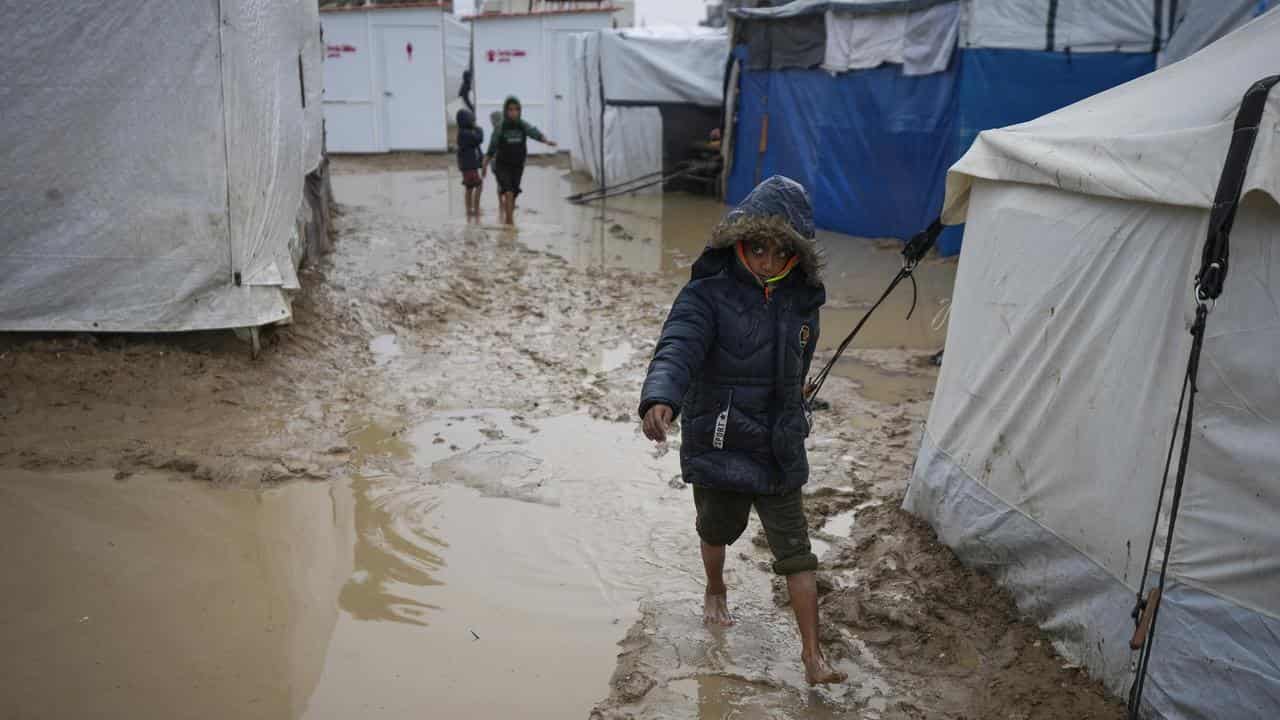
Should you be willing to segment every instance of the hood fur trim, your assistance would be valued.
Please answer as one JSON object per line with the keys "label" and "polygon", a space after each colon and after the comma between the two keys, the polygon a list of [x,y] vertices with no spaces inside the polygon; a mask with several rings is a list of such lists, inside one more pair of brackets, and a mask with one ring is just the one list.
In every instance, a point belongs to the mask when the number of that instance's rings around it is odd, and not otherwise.
{"label": "hood fur trim", "polygon": [[778,216],[757,216],[741,214],[734,214],[724,220],[713,230],[710,247],[719,249],[732,247],[740,241],[767,238],[776,240],[785,248],[795,253],[797,257],[797,268],[804,272],[807,283],[812,286],[821,286],[824,261],[821,250],[815,239],[802,236],[783,218]]}

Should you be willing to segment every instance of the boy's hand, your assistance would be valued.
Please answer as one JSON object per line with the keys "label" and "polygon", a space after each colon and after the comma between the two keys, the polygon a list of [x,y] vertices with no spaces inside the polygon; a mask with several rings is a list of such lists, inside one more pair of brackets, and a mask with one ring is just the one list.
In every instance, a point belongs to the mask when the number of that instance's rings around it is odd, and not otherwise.
{"label": "boy's hand", "polygon": [[545,144],[551,147],[558,147],[558,145],[555,141],[548,139],[546,141],[545,139]]}
{"label": "boy's hand", "polygon": [[667,431],[672,423],[674,413],[671,407],[661,404],[656,404],[647,411],[643,419],[643,430],[646,437],[652,441],[660,443],[665,442]]}

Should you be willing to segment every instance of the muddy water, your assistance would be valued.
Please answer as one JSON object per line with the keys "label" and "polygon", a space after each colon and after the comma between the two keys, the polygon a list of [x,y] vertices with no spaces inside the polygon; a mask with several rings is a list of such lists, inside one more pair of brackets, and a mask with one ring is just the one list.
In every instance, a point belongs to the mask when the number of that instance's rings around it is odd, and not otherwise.
{"label": "muddy water", "polygon": [[300,716],[320,678],[339,613],[335,598],[351,573],[352,495],[342,484],[301,483],[264,491],[225,490],[152,472],[117,481],[111,472],[39,473],[6,470],[0,489],[0,527],[4,528],[5,571],[0,579],[5,604],[0,623],[0,688],[0,713],[5,717],[89,717],[138,718],[217,717],[275,718]]}
{"label": "muddy water", "polygon": [[0,589],[8,600],[0,638],[11,649],[0,663],[8,716],[347,718],[352,717],[583,717],[606,691],[618,640],[636,619],[641,596],[692,605],[700,594],[690,491],[679,484],[675,453],[657,454],[631,427],[575,415],[529,422],[500,410],[446,413],[409,424],[359,423],[350,435],[355,473],[349,482],[292,484],[271,490],[225,489],[149,473],[117,481],[107,472],[7,474],[0,489],[0,521],[6,529],[8,568]]}
{"label": "muddy water", "polygon": [[618,639],[637,617],[637,599],[653,591],[678,597],[697,591],[690,491],[669,484],[679,471],[673,454],[657,457],[632,428],[575,415],[529,422],[503,411],[446,412],[416,424],[398,426],[370,423],[351,435],[362,472],[357,480],[355,569],[337,599],[341,608],[323,673],[305,717],[406,716],[428,713],[440,717],[584,717],[606,688]]}
{"label": "muddy water", "polygon": [[[496,197],[491,190],[484,198],[481,226],[499,231],[529,247],[557,255],[583,269],[618,268],[647,273],[659,273],[671,280],[683,280],[726,208],[713,199],[680,193],[644,193],[583,205],[572,205],[563,198],[591,188],[581,177],[557,167],[533,166],[527,168],[516,229],[504,229],[496,223]],[[823,231],[818,234],[826,255],[829,303],[822,313],[821,350],[831,352],[871,306],[901,266],[900,244],[895,241],[875,241]],[[916,270],[915,310],[908,319],[913,297],[910,282],[900,286],[867,323],[853,347],[857,349],[895,349],[933,353],[941,348],[945,339],[948,305],[957,265],[953,260],[929,259]],[[466,225],[461,184],[454,170],[339,174],[334,177],[335,194],[341,201],[456,226]],[[932,388],[932,373],[912,378],[900,370],[887,372],[876,363],[849,358],[836,366],[835,373],[858,381],[869,399],[888,403],[927,397]]]}

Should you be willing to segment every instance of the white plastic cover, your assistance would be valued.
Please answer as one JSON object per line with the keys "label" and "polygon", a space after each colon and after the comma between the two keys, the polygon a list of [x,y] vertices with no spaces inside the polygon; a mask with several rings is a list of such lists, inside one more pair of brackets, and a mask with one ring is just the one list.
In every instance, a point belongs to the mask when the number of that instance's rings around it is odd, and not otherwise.
{"label": "white plastic cover", "polygon": [[302,14],[300,28],[302,47],[301,52],[306,100],[304,119],[305,142],[304,147],[304,166],[308,173],[318,168],[324,157],[323,107],[324,91],[323,64],[324,50],[321,39],[321,27],[318,4],[304,0],[299,0],[299,6]]}
{"label": "white plastic cover", "polygon": [[[315,14],[301,2],[265,3],[248,0],[222,0],[222,19],[215,4],[136,3],[127,10],[92,0],[9,7],[0,45],[0,94],[5,108],[7,140],[0,149],[0,172],[8,179],[0,195],[0,330],[168,331],[258,325],[289,318],[285,287],[296,286],[291,250],[304,176],[317,162],[318,115],[310,110],[318,82],[306,89],[308,108],[303,110],[304,83],[315,44]],[[93,52],[69,51],[85,44],[90,37]]]}
{"label": "white plastic cover", "polygon": [[1179,10],[1172,26],[1172,34],[1158,57],[1161,66],[1182,60],[1248,22],[1269,9],[1280,5],[1276,0],[1182,0],[1178,5]]}
{"label": "white plastic cover", "polygon": [[458,93],[461,87],[463,74],[468,68],[471,60],[471,25],[463,22],[452,14],[444,13],[445,93],[446,106],[458,99]]}
{"label": "white plastic cover", "polygon": [[[972,47],[1061,51],[1069,48],[1074,52],[1112,51],[1133,52],[1149,52],[1153,49],[1156,32],[1155,16],[1156,4],[1150,0],[1060,0],[1050,3],[1040,0],[1010,0],[1003,2],[965,2],[961,34],[961,46]],[[1167,26],[1162,22],[1162,35]]]}
{"label": "white plastic cover", "polygon": [[[615,185],[630,180],[659,173],[663,170],[663,122],[660,109],[653,107],[626,107],[606,106],[604,139],[605,155],[605,176],[608,184]],[[661,185],[655,185],[641,192],[661,192]]]}
{"label": "white plastic cover", "polygon": [[605,81],[605,95],[610,103],[680,103],[719,107],[722,101],[724,70],[730,49],[728,36],[725,30],[664,28],[650,29],[606,31],[601,34]]}
{"label": "white plastic cover", "polygon": [[[1025,608],[1058,636],[1062,649],[1120,691],[1128,681],[1127,617],[1144,568],[1144,554],[1190,342],[1192,284],[1240,98],[1254,79],[1239,68],[1257,68],[1259,76],[1280,67],[1280,13],[1269,14],[1188,60],[1022,126],[984,133],[948,176],[947,221],[966,221],[965,246],[953,296],[946,357],[905,507],[926,517],[965,560],[994,569]],[[1170,565],[1171,589],[1162,611],[1147,706],[1160,718],[1263,717],[1280,702],[1280,661],[1273,642],[1280,625],[1280,385],[1274,370],[1280,342],[1280,255],[1275,245],[1280,224],[1280,98],[1273,96],[1264,115],[1231,239],[1231,273],[1210,320],[1201,368],[1187,483]],[[1195,102],[1168,103],[1170,97],[1195,98]]]}
{"label": "white plastic cover", "polygon": [[651,30],[601,31],[574,35],[567,44],[571,59],[570,93],[574,109],[575,132],[570,149],[573,169],[584,171],[599,182],[612,185],[663,170],[663,123],[658,104],[675,103],[719,107],[722,103],[724,65],[728,54],[727,34],[718,31]]}
{"label": "white plastic cover", "polygon": [[901,64],[905,75],[923,75],[944,71],[949,63],[957,41],[960,13],[959,2],[951,2],[908,12],[887,12],[868,15],[853,15],[828,11],[826,18],[826,42],[823,68],[834,72],[873,68],[886,63]]}

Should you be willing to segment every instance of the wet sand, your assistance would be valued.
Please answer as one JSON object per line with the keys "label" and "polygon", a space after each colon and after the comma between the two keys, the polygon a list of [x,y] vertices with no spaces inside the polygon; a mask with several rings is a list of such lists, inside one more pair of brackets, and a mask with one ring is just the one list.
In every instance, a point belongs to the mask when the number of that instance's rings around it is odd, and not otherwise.
{"label": "wet sand", "polygon": [[[865,331],[824,392],[831,404],[810,441],[813,476],[806,501],[818,551],[827,650],[853,678],[845,688],[811,691],[802,681],[796,632],[755,521],[730,554],[728,576],[738,627],[715,633],[700,626],[701,579],[690,492],[679,479],[678,442],[659,449],[642,440],[633,417],[645,365],[670,302],[723,208],[702,197],[648,194],[580,208],[561,199],[585,187],[561,166],[541,161],[527,171],[517,230],[494,225],[496,198],[489,187],[480,224],[463,218],[461,184],[447,157],[402,155],[335,160],[336,252],[304,273],[293,324],[268,334],[266,355],[256,363],[229,333],[160,337],[0,337],[0,542],[11,559],[0,638],[11,649],[0,665],[0,717],[136,717],[815,718],[1118,718],[1118,708],[1054,656],[1049,644],[988,581],[967,571],[898,507],[936,374],[926,359],[941,346],[954,263],[932,259],[922,265],[919,308],[904,322],[911,291],[903,286]],[[824,235],[831,269],[821,348],[827,353],[898,269],[897,247],[885,243]]]}

